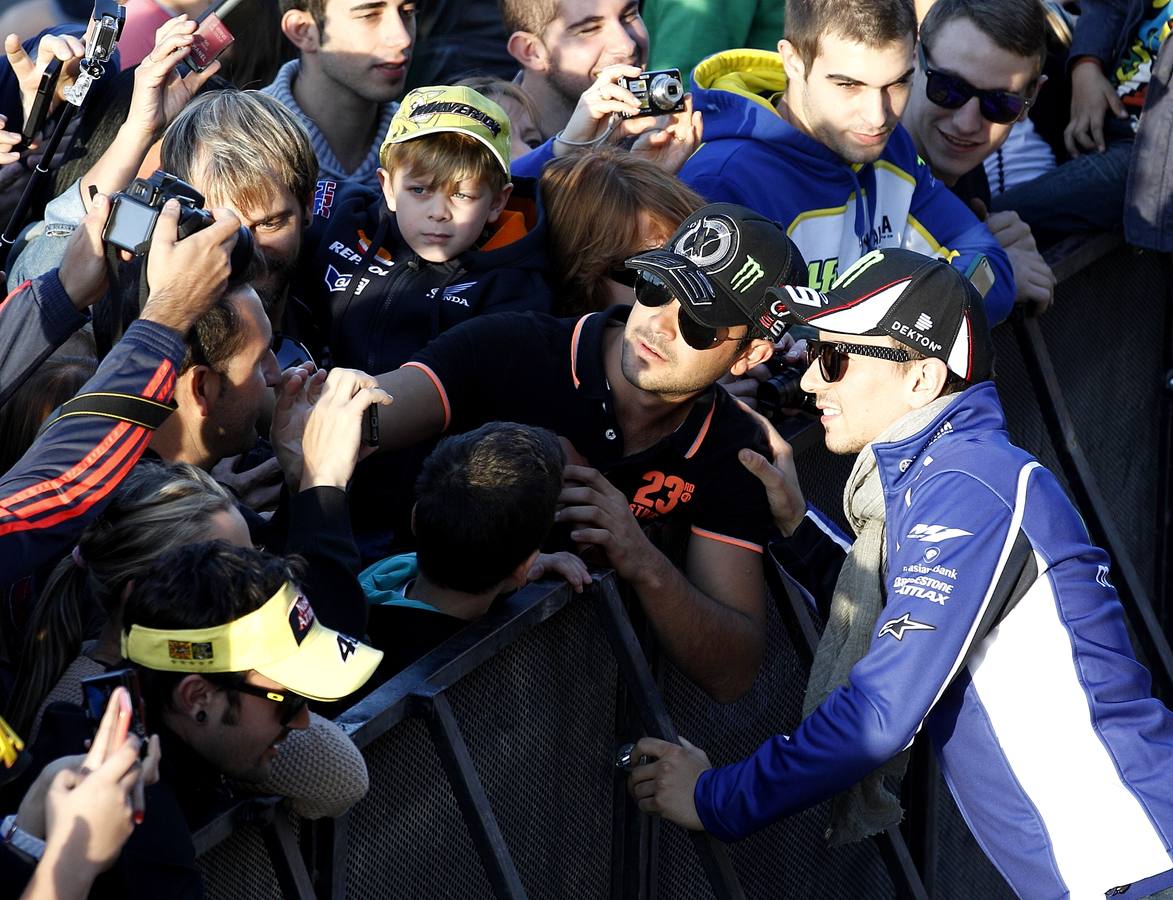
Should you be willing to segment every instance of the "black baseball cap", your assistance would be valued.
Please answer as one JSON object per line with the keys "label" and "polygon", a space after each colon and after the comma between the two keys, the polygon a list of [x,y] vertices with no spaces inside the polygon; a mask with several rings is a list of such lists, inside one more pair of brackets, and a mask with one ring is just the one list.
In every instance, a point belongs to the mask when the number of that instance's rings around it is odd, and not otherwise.
{"label": "black baseball cap", "polygon": [[957,269],[938,258],[902,249],[872,250],[843,272],[825,294],[806,287],[785,286],[770,293],[785,309],[790,324],[805,324],[832,332],[854,335],[886,335],[925,356],[942,360],[953,373],[972,383],[992,378],[993,352],[982,296],[974,285]]}
{"label": "black baseball cap", "polygon": [[785,323],[770,310],[774,300],[766,290],[788,284],[807,284],[807,265],[781,225],[745,207],[736,204],[720,203],[706,206],[687,218],[664,247],[627,259],[626,266],[655,276],[667,285],[691,319],[714,329],[744,324],[774,339],[780,336]]}

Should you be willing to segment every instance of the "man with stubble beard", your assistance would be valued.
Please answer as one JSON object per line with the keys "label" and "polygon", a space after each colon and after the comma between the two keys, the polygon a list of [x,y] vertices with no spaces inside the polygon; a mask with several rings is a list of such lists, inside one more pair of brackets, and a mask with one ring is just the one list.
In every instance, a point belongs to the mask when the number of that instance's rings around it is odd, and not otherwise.
{"label": "man with stubble beard", "polygon": [[[765,604],[761,552],[770,522],[763,489],[738,461],[738,452],[763,440],[757,425],[716,382],[727,371],[739,376],[771,355],[776,334],[767,288],[804,282],[806,266],[780,226],[742,207],[721,203],[703,208],[688,218],[665,246],[627,261],[638,273],[635,306],[620,305],[573,320],[530,313],[503,313],[471,320],[445,332],[398,370],[379,376],[380,386],[394,397],[393,405],[380,408],[382,449],[401,447],[447,432],[460,433],[489,421],[511,421],[550,428],[571,447],[556,522],[570,529],[569,539],[580,548],[595,548],[633,589],[662,646],[679,669],[718,702],[731,702],[750,689],[759,668],[765,637]],[[684,549],[680,569],[644,532],[649,527]]]}

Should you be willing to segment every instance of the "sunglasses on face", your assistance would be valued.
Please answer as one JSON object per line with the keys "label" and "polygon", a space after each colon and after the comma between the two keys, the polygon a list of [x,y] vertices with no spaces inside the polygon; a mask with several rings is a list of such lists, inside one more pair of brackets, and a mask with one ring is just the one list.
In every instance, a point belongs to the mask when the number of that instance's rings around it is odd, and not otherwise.
{"label": "sunglasses on face", "polygon": [[296,718],[307,705],[308,701],[306,697],[292,693],[285,693],[251,684],[244,681],[233,683],[232,689],[247,694],[278,704],[279,710],[280,724],[286,728],[292,720]]}
{"label": "sunglasses on face", "polygon": [[630,288],[634,288],[640,273],[636,270],[628,268],[624,266],[619,266],[608,271],[607,276],[610,279]]}
{"label": "sunglasses on face", "polygon": [[861,345],[839,342],[808,341],[807,348],[808,365],[817,359],[822,377],[828,383],[833,383],[841,379],[846,371],[848,359],[851,354],[881,359],[899,363],[906,363],[913,359],[912,355],[903,350],[884,346]]}
{"label": "sunglasses on face", "polygon": [[[694,349],[707,350],[722,342],[740,340],[742,337],[730,337],[725,334],[728,330],[726,327],[716,328],[704,325],[698,322],[682,309],[677,316],[679,332],[686,344]],[[666,305],[678,299],[671,289],[659,279],[649,273],[641,271],[635,283],[636,300],[641,305],[649,307],[658,307]]]}
{"label": "sunglasses on face", "polygon": [[988,121],[999,124],[1009,124],[1019,119],[1032,103],[1032,99],[1004,90],[978,89],[960,77],[934,68],[928,63],[924,46],[920,43],[918,50],[920,65],[926,76],[926,96],[932,103],[947,109],[958,109],[974,97],[978,98],[981,115]]}

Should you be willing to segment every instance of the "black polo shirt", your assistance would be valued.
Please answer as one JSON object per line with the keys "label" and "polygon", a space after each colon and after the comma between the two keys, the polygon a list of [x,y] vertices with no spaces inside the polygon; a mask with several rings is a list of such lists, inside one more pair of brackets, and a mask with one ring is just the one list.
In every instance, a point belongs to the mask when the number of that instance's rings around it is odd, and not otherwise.
{"label": "black polo shirt", "polygon": [[763,487],[737,460],[738,451],[747,447],[769,453],[759,427],[723,389],[714,385],[697,397],[683,425],[652,447],[632,456],[625,456],[623,434],[616,417],[603,362],[603,335],[606,327],[623,327],[631,308],[620,305],[574,320],[533,313],[502,313],[469,321],[439,336],[405,365],[424,370],[440,392],[445,411],[445,431],[462,432],[489,421],[510,421],[544,427],[566,438],[628,498],[633,514],[645,525],[657,521],[687,524],[693,534],[761,552],[772,521]]}

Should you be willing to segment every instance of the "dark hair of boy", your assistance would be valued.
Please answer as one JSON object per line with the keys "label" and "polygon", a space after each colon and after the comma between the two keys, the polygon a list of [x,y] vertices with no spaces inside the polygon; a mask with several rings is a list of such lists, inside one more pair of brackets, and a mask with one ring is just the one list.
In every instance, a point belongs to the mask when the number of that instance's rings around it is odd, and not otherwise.
{"label": "dark hair of boy", "polygon": [[966,18],[998,47],[1017,56],[1038,58],[1036,76],[1041,72],[1047,53],[1047,35],[1046,14],[1039,0],[937,0],[926,15],[920,27],[920,39],[927,52],[931,52],[934,39],[940,28],[950,21],[959,18]]}
{"label": "dark hair of boy", "polygon": [[511,423],[493,422],[461,435],[442,440],[423,465],[417,481],[414,520],[419,568],[430,580],[449,589],[480,594],[499,583],[541,545],[550,530],[562,484],[564,452],[557,438],[549,430]]}
{"label": "dark hair of boy", "polygon": [[[260,608],[288,581],[299,582],[304,574],[303,563],[296,557],[282,558],[252,548],[238,547],[219,541],[182,546],[160,557],[145,576],[135,583],[123,607],[123,628],[128,634],[133,624],[156,629],[189,630],[219,626],[232,622]],[[137,665],[148,722],[161,722],[161,711],[171,706],[174,687],[190,673],[155,671]],[[244,673],[207,673],[202,676],[208,681],[225,687],[230,706],[229,717],[239,704],[239,695],[230,688]],[[227,716],[223,724],[234,724]]]}
{"label": "dark hair of boy", "polygon": [[809,75],[812,64],[819,54],[819,44],[823,35],[831,34],[870,47],[880,47],[915,36],[917,31],[915,8],[912,0],[787,0],[785,21],[785,37],[797,50]]}

